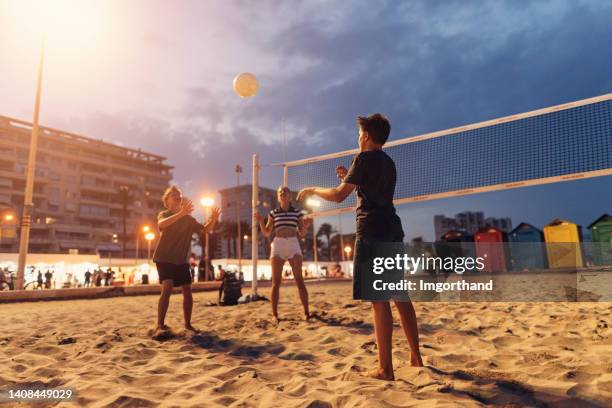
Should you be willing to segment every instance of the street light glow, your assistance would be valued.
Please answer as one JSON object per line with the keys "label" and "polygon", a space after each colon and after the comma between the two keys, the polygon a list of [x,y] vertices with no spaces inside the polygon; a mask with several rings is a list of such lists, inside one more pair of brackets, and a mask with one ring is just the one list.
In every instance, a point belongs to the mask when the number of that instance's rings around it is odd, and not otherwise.
{"label": "street light glow", "polygon": [[212,207],[214,204],[214,198],[210,197],[202,197],[200,200],[200,204],[204,207]]}
{"label": "street light glow", "polygon": [[344,247],[344,249],[345,253],[349,254],[353,251],[352,250],[351,246],[348,246],[348,245]]}
{"label": "street light glow", "polygon": [[150,231],[150,226],[146,225],[142,227],[142,230],[145,234],[146,233]]}
{"label": "street light glow", "polygon": [[4,215],[4,220],[8,222],[13,221],[15,217],[14,218],[14,214],[10,213],[8,213]]}
{"label": "street light glow", "polygon": [[145,238],[147,241],[151,241],[151,240],[155,239],[155,234],[151,232],[147,232],[149,233],[145,234]]}
{"label": "street light glow", "polygon": [[58,49],[72,48],[77,49],[90,46],[102,30],[102,20],[107,18],[101,18],[108,6],[101,2],[78,0],[20,0],[14,1],[0,2],[0,12],[19,22],[21,39],[40,39],[43,35],[49,44]]}
{"label": "street light glow", "polygon": [[312,208],[317,208],[321,206],[321,202],[319,200],[312,198],[308,198],[306,201],[306,205]]}

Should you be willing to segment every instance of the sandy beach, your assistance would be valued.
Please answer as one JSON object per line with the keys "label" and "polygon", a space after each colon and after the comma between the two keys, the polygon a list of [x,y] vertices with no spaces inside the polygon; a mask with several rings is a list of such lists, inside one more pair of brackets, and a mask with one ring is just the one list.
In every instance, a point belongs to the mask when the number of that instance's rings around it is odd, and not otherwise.
{"label": "sandy beach", "polygon": [[[377,363],[369,303],[353,302],[349,282],[308,285],[314,320],[303,322],[296,288],[288,285],[281,289],[280,315],[285,318],[278,326],[272,323],[269,302],[227,307],[204,306],[216,296],[214,292],[196,293],[193,323],[203,333],[195,335],[182,331],[181,296],[173,295],[167,321],[178,335],[162,343],[149,336],[155,319],[157,296],[12,304],[1,305],[4,326],[0,339],[0,389],[39,386],[76,388],[77,400],[56,406],[127,407],[204,407],[221,406],[244,407],[298,407],[531,406],[585,407],[592,406],[612,406],[612,341],[610,337],[612,303],[416,303],[425,368],[410,367],[406,341],[398,324],[394,332],[395,382],[387,382],[364,378],[359,374]],[[269,288],[261,288],[261,294],[269,296]]]}

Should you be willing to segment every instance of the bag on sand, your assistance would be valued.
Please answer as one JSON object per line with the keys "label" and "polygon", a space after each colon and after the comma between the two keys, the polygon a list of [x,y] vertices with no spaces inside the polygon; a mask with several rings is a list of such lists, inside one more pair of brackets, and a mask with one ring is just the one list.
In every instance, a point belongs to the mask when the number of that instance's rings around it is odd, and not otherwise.
{"label": "bag on sand", "polygon": [[243,281],[239,279],[236,273],[232,272],[225,272],[223,280],[223,294],[221,302],[222,305],[235,305],[238,303],[238,299],[242,296],[241,290]]}

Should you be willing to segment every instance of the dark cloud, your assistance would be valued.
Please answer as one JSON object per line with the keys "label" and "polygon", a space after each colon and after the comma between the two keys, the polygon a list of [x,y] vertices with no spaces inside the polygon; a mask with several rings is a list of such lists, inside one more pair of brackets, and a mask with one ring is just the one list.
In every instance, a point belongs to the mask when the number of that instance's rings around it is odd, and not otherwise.
{"label": "dark cloud", "polygon": [[[612,36],[611,6],[596,2],[466,2],[460,1],[318,3],[306,2],[234,2],[223,10],[241,42],[251,45],[277,65],[258,74],[261,91],[252,101],[243,101],[233,94],[205,84],[195,84],[185,91],[185,102],[172,117],[164,118],[134,115],[115,116],[98,114],[84,119],[77,127],[92,135],[165,155],[176,168],[175,177],[178,183],[188,183],[193,192],[226,187],[235,183],[234,166],[240,163],[245,170],[243,180],[250,180],[251,154],[259,153],[264,163],[295,159],[352,148],[356,145],[356,115],[382,111],[391,118],[394,139],[484,120],[610,92],[612,85],[609,69],[612,64],[612,53],[607,43]],[[280,170],[264,168],[262,184],[273,186],[280,183]],[[145,40],[163,46],[163,38],[151,37]],[[283,127],[288,141],[287,150],[281,145]]]}

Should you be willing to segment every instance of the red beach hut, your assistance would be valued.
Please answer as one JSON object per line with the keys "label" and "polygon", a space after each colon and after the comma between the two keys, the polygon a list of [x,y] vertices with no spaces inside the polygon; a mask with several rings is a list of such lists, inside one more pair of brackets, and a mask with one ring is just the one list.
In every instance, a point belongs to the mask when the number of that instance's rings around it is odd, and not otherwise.
{"label": "red beach hut", "polygon": [[506,247],[507,237],[506,233],[494,227],[486,227],[481,229],[475,234],[474,238],[477,257],[485,258],[483,262],[485,266],[482,272],[506,271],[508,263],[508,252]]}

